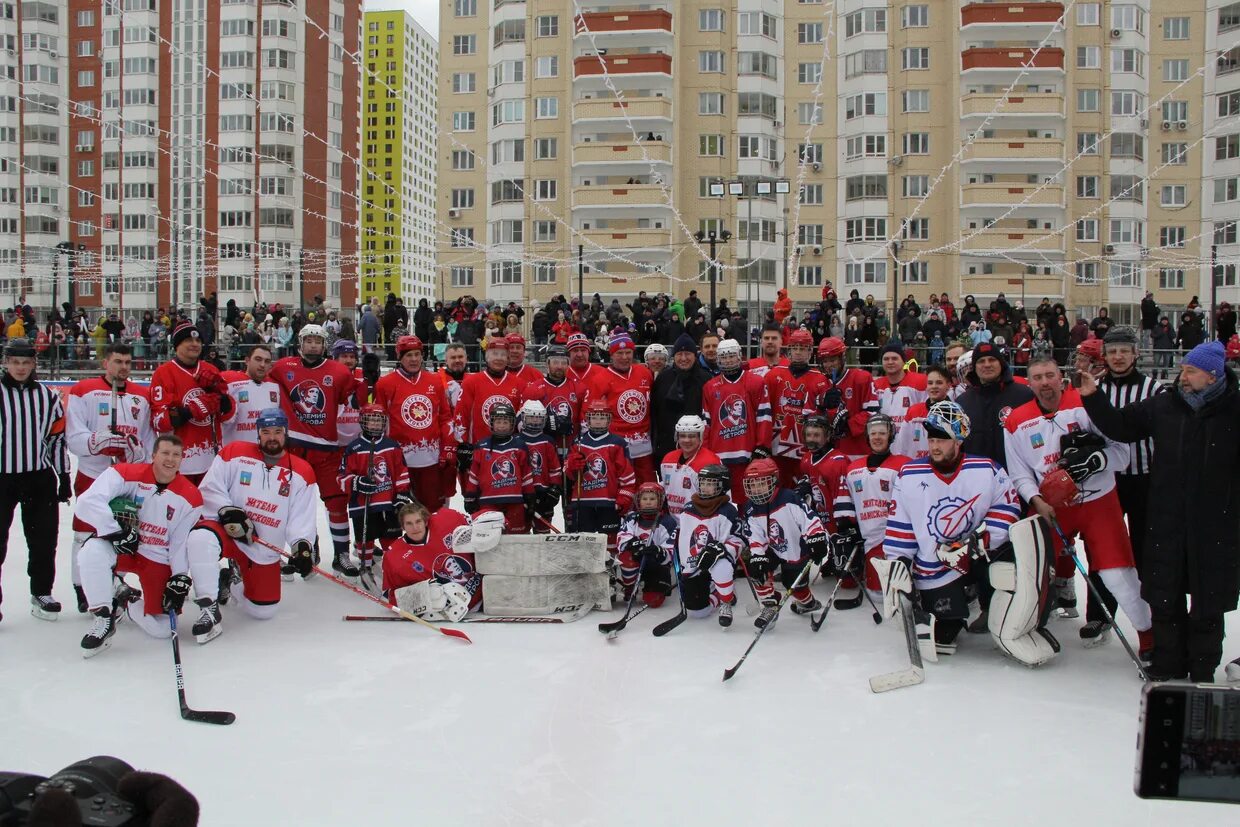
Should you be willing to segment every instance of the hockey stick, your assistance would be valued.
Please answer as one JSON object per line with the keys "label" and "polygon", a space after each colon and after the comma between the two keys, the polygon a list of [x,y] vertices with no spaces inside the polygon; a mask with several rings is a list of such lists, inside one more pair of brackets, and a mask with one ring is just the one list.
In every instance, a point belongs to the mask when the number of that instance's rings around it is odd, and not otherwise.
{"label": "hockey stick", "polygon": [[1136,667],[1143,681],[1148,682],[1152,679],[1125,635],[1119,627],[1112,612],[1108,608],[1075,551],[1075,545],[1068,540],[1058,522],[1053,516],[1047,519],[1063,543],[1065,552],[1070,555],[1077,569],[1085,579],[1091,597],[1101,609],[1106,619],[1111,625],[1124,648]]}
{"label": "hockey stick", "polygon": [[174,610],[168,613],[179,703],[181,717],[185,720],[220,725],[231,725],[236,719],[234,712],[224,711],[198,710],[191,709],[187,703],[182,664],[180,656],[177,626],[177,614]]}
{"label": "hockey stick", "polygon": [[[333,573],[315,565],[312,569],[317,573],[372,602],[382,606],[404,619],[421,624],[444,635],[461,639],[468,643],[473,643],[463,631],[438,626],[406,611],[365,590],[338,577]],[[284,550],[265,541],[255,536],[254,542],[279,554],[284,558],[291,561],[292,555]]]}
{"label": "hockey stick", "polygon": [[597,624],[599,632],[606,634],[608,640],[614,640],[620,631],[624,629],[631,617],[641,580],[641,576],[644,572],[648,555],[643,554],[641,559],[636,577],[632,585],[632,590],[628,599],[623,617],[618,621]]}
{"label": "hockey stick", "polygon": [[880,693],[922,683],[924,679],[924,667],[913,617],[913,609],[911,600],[907,594],[901,593],[899,606],[910,662],[908,668],[871,677],[869,683],[872,693]]}
{"label": "hockey stick", "polygon": [[[359,580],[367,591],[373,593],[377,592],[377,586],[373,574],[370,570],[373,559],[373,546],[368,539],[368,517],[373,495],[368,494],[365,499],[359,546],[359,551],[363,552],[360,561],[362,567]],[[374,469],[374,449],[375,443],[371,442],[369,452],[367,474],[368,479],[372,477]]]}
{"label": "hockey stick", "polygon": [[768,623],[757,630],[752,641],[736,664],[732,667],[724,671],[723,678],[725,682],[734,677],[765,632],[775,624],[782,609],[794,591],[801,586],[806,579],[811,567],[808,558],[794,581],[781,598],[776,606],[775,616]]}
{"label": "hockey stick", "polygon": [[[575,612],[552,616],[544,615],[525,616],[515,615],[481,615],[467,616],[455,623],[485,623],[538,624],[564,624],[574,622],[588,613],[589,609],[582,609]],[[405,622],[406,618],[393,615],[374,616],[366,615],[344,615],[341,620],[348,621],[371,622]]]}
{"label": "hockey stick", "polygon": [[554,526],[551,522],[541,515],[535,512],[533,515],[534,519],[540,522],[548,528],[554,534],[562,534],[561,530]]}
{"label": "hockey stick", "polygon": [[876,605],[873,598],[865,587],[863,581],[859,583],[862,593],[867,601],[871,606],[873,610],[872,618],[875,624],[878,625],[882,624],[883,619],[880,611]]}
{"label": "hockey stick", "polygon": [[[811,618],[811,630],[816,633],[823,625],[829,612],[833,605],[834,598],[847,574],[850,573],[857,554],[861,547],[857,545],[853,550],[845,565],[845,574],[839,577],[826,602],[820,614]],[[859,588],[864,591],[864,583],[858,583]]]}
{"label": "hockey stick", "polygon": [[[110,430],[112,434],[118,434],[118,420],[119,392],[116,382],[112,380],[111,388]],[[120,460],[114,454],[111,458],[111,464],[114,465]]]}
{"label": "hockey stick", "polygon": [[659,624],[652,630],[652,634],[657,637],[662,637],[683,623],[687,618],[687,613],[684,602],[682,578],[682,573],[679,550],[673,547],[673,565],[677,583],[677,590],[680,606],[678,614],[670,619]]}

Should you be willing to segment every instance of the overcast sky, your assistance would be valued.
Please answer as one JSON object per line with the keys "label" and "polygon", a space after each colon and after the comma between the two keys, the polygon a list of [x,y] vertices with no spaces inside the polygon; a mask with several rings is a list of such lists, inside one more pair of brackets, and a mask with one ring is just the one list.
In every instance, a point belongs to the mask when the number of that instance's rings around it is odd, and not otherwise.
{"label": "overcast sky", "polygon": [[369,0],[363,4],[366,11],[381,10],[387,10],[403,8],[434,37],[438,39],[439,5],[439,0]]}

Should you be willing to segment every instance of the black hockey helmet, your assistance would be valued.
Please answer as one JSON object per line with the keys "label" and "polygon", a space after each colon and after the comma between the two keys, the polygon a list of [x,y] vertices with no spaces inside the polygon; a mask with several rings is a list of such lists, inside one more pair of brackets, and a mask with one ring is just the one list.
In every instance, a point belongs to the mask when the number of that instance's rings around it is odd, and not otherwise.
{"label": "black hockey helmet", "polygon": [[506,401],[496,403],[492,406],[488,414],[488,425],[494,432],[496,420],[507,418],[510,422],[509,434],[515,429],[516,417],[516,412],[513,406]]}
{"label": "black hockey helmet", "polygon": [[[831,424],[827,418],[819,414],[812,414],[802,419],[802,430],[804,446],[812,452],[821,450],[829,444],[832,432]],[[823,429],[824,437],[821,442],[815,440],[811,442],[808,433],[811,428]]]}
{"label": "black hockey helmet", "polygon": [[727,496],[731,484],[729,470],[723,464],[711,464],[705,466],[698,474],[698,493],[704,500],[722,496]]}

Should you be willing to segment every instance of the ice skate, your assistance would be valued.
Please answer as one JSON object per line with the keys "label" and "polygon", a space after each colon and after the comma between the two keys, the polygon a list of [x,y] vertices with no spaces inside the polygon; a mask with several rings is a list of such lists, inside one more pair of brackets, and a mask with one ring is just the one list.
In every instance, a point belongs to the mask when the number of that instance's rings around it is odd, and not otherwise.
{"label": "ice skate", "polygon": [[50,595],[31,596],[31,614],[37,618],[48,621],[53,621],[57,620],[62,609],[61,604]]}
{"label": "ice skate", "polygon": [[1079,631],[1079,636],[1085,648],[1092,648],[1104,645],[1110,641],[1112,627],[1110,623],[1105,621],[1088,621]]}
{"label": "ice skate", "polygon": [[191,631],[199,645],[209,642],[222,633],[222,618],[217,601],[205,597],[196,599],[195,603],[200,609],[200,617],[193,625]]}
{"label": "ice skate", "polygon": [[81,644],[84,658],[91,658],[110,647],[112,638],[116,629],[116,621],[111,607],[101,607],[90,613],[94,615],[94,622],[91,628],[82,639]]}

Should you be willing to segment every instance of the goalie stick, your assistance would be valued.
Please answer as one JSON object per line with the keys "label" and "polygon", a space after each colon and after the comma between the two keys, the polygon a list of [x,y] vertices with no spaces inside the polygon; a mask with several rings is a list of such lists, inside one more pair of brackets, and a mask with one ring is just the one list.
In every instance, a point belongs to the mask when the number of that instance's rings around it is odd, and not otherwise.
{"label": "goalie stick", "polygon": [[[405,619],[421,624],[446,636],[462,639],[467,643],[473,643],[463,631],[438,626],[401,609],[397,606],[392,604],[360,587],[350,583],[338,577],[333,573],[316,565],[312,569],[317,573],[345,588],[383,607]],[[292,556],[286,551],[255,536],[254,542],[279,554],[286,559],[291,560]]]}
{"label": "goalie stick", "polygon": [[679,603],[679,614],[655,626],[651,633],[657,637],[662,637],[683,623],[687,618],[687,613],[684,602],[682,579],[682,572],[679,551],[674,548],[672,554],[674,571],[676,578]]}
{"label": "goalie stick", "polygon": [[186,697],[182,664],[180,656],[177,627],[177,613],[173,610],[168,613],[179,703],[181,717],[185,720],[220,725],[229,725],[233,723],[236,717],[234,713],[227,711],[197,710],[191,709],[188,705]]}
{"label": "goalie stick", "polygon": [[868,679],[872,693],[880,693],[900,688],[921,684],[924,680],[924,668],[916,629],[914,623],[912,603],[908,595],[902,593],[900,597],[899,610],[905,635],[910,663],[906,669],[875,676]]}
{"label": "goalie stick", "polygon": [[641,583],[641,577],[644,572],[649,554],[642,554],[636,577],[631,586],[632,590],[628,599],[624,615],[619,621],[600,623],[598,627],[599,632],[606,634],[608,640],[614,640],[620,631],[623,630],[632,616],[633,608]]}
{"label": "goalie stick", "polygon": [[[589,610],[583,607],[574,612],[557,615],[536,615],[532,616],[510,615],[473,615],[463,618],[455,623],[485,623],[532,624],[564,624],[574,622],[587,614]],[[404,622],[407,618],[394,615],[373,616],[369,615],[343,615],[342,620],[347,621]]]}
{"label": "goalie stick", "polygon": [[781,598],[776,607],[775,615],[768,623],[757,630],[752,641],[736,664],[729,669],[725,669],[722,680],[726,682],[734,677],[765,632],[770,628],[774,626],[782,609],[795,590],[806,580],[811,568],[810,562],[807,558],[805,563],[791,586],[789,586]]}

